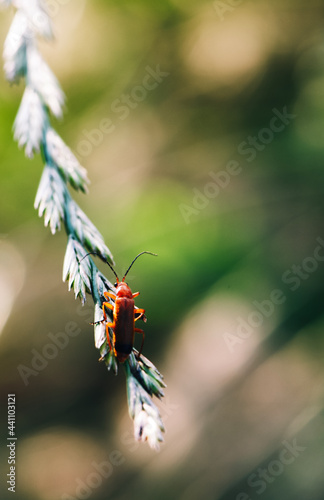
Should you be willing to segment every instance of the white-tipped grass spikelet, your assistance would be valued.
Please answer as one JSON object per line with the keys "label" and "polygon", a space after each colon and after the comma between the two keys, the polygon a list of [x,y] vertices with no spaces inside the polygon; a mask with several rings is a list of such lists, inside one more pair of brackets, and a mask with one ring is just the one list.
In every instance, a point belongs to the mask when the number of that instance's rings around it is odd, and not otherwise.
{"label": "white-tipped grass spikelet", "polygon": [[[53,36],[52,25],[45,3],[40,0],[0,0],[0,7],[13,7],[15,11],[12,23],[5,41],[3,54],[5,76],[10,83],[25,82],[25,90],[14,123],[14,137],[20,147],[24,149],[27,157],[32,158],[35,153],[41,153],[44,163],[44,168],[36,195],[35,206],[40,216],[44,216],[44,224],[49,227],[53,234],[60,229],[63,222],[68,237],[63,269],[63,280],[68,282],[68,288],[73,290],[76,298],[80,299],[83,305],[86,300],[86,293],[91,294],[95,305],[94,322],[95,347],[100,350],[100,360],[104,361],[108,369],[118,374],[118,362],[106,336],[102,304],[107,300],[103,293],[116,290],[110,282],[98,269],[89,253],[94,253],[104,261],[113,265],[113,258],[100,233],[95,226],[72,198],[67,185],[86,194],[89,183],[86,170],[51,125],[51,117],[62,118],[65,97],[57,79],[38,51],[37,37],[49,38]],[[125,369],[129,413],[134,422],[134,434],[136,439],[147,442],[152,448],[157,449],[163,440],[162,434],[164,427],[158,410],[151,397],[162,398],[165,385],[162,376],[151,362],[143,356],[138,357],[138,352],[134,349],[123,365]],[[107,309],[106,314],[112,318],[112,311]]]}

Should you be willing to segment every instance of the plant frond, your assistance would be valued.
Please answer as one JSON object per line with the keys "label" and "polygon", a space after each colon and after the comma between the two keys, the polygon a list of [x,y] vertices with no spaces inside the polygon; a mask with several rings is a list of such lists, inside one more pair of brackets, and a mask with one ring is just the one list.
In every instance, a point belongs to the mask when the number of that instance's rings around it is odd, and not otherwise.
{"label": "plant frond", "polygon": [[69,236],[68,242],[63,265],[63,281],[68,281],[69,291],[73,288],[76,299],[78,296],[83,304],[86,300],[86,292],[91,293],[91,265],[87,259],[84,259],[86,252],[80,243],[72,236]]}
{"label": "plant frond", "polygon": [[48,154],[60,171],[65,180],[76,190],[80,190],[85,193],[87,192],[87,186],[89,182],[86,169],[82,167],[77,159],[70,149],[55,131],[52,127],[47,127],[45,140]]}
{"label": "plant frond", "polygon": [[18,142],[19,147],[25,147],[25,153],[27,157],[32,158],[35,152],[39,153],[47,118],[43,104],[39,95],[33,88],[27,86],[24,92],[22,100],[16,117],[14,123],[14,137]]}
{"label": "plant frond", "polygon": [[64,220],[64,211],[66,187],[62,179],[56,169],[47,165],[45,165],[37,193],[34,205],[35,209],[38,209],[39,216],[44,215],[44,222],[45,226],[51,225],[49,226],[53,235],[58,230],[60,230],[60,224],[61,220]]}

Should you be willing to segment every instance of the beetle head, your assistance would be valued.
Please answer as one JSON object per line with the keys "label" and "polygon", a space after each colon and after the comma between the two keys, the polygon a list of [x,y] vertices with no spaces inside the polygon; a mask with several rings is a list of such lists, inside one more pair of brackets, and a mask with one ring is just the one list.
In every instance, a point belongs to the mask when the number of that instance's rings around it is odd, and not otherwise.
{"label": "beetle head", "polygon": [[117,297],[132,298],[132,293],[130,288],[126,282],[122,281],[123,282],[118,282],[116,288],[117,289],[116,294]]}

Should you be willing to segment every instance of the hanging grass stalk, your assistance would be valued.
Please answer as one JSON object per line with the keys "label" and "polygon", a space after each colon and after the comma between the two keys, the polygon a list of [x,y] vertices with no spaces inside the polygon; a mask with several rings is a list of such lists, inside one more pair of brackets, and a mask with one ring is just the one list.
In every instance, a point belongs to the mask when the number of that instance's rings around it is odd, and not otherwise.
{"label": "hanging grass stalk", "polygon": [[[11,83],[25,82],[25,88],[19,109],[14,122],[14,137],[20,148],[24,148],[27,157],[32,158],[35,153],[41,153],[44,164],[44,168],[36,195],[35,206],[40,216],[44,216],[44,222],[54,234],[64,225],[68,238],[63,268],[63,280],[68,282],[69,290],[73,289],[76,298],[80,299],[83,305],[86,300],[86,293],[91,294],[94,302],[94,334],[95,346],[100,352],[100,360],[104,361],[108,369],[118,374],[118,362],[107,341],[102,306],[105,301],[104,292],[116,290],[109,280],[100,272],[91,258],[86,256],[90,251],[96,254],[105,262],[113,263],[113,258],[100,233],[73,199],[67,186],[87,194],[89,183],[85,169],[51,125],[51,116],[62,118],[65,96],[55,76],[38,51],[37,36],[49,39],[53,37],[51,20],[41,0],[0,0],[0,7],[14,7],[15,14],[4,45],[4,69],[7,80]],[[147,441],[152,448],[158,449],[164,428],[158,409],[151,399],[153,395],[160,398],[164,395],[163,390],[165,386],[162,376],[151,362],[143,356],[137,357],[137,352],[135,348],[123,365],[125,369],[129,413],[134,422],[134,433],[136,440]],[[111,311],[107,308],[107,315],[111,317]]]}

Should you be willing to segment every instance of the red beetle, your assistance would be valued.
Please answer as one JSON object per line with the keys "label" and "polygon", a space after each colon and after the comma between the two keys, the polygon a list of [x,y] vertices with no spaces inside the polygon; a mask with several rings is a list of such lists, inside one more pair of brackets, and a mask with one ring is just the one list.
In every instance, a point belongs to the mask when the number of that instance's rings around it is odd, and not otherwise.
{"label": "red beetle", "polygon": [[[135,332],[143,334],[142,344],[138,354],[138,358],[142,351],[144,340],[144,330],[135,327],[135,322],[141,318],[146,322],[145,309],[135,308],[134,298],[138,296],[140,292],[133,293],[128,285],[124,280],[137,258],[141,255],[147,253],[155,256],[158,255],[147,251],[143,251],[136,256],[130,265],[121,282],[115,271],[107,261],[107,263],[116,277],[117,281],[115,284],[116,289],[116,295],[111,292],[104,292],[104,296],[108,300],[102,304],[103,313],[106,324],[106,334],[110,349],[113,351],[118,360],[122,363],[128,358],[133,349]],[[113,310],[113,321],[108,323],[108,319],[105,308]],[[113,345],[111,345],[109,332],[110,327],[113,331]],[[109,298],[114,301],[114,305],[110,303]]]}

